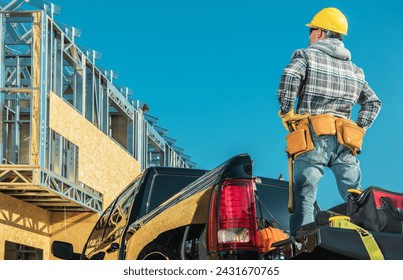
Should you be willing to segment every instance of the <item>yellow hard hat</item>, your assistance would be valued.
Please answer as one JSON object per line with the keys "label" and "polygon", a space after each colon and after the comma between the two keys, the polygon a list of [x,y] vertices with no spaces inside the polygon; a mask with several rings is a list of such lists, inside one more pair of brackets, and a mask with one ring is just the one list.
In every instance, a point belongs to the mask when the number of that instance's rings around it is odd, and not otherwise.
{"label": "yellow hard hat", "polygon": [[329,7],[331,8],[325,8],[320,11],[315,15],[310,23],[306,24],[306,26],[314,28],[318,28],[338,33],[343,35],[347,35],[348,23],[347,19],[341,11],[336,8]]}

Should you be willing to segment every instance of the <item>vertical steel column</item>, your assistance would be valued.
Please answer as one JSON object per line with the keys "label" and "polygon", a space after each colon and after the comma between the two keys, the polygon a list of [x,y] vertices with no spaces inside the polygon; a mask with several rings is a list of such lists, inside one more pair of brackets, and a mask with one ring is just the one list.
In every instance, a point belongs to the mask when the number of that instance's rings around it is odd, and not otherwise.
{"label": "vertical steel column", "polygon": [[6,136],[3,134],[4,130],[4,107],[5,93],[4,89],[5,85],[5,30],[6,30],[4,14],[1,14],[0,17],[0,91],[0,146],[0,164],[4,164],[3,163],[4,156],[3,151],[5,144],[4,137]]}
{"label": "vertical steel column", "polygon": [[142,111],[141,109],[135,111],[135,117],[136,121],[135,128],[135,149],[134,154],[136,159],[140,164],[142,170],[146,169],[148,166],[148,143],[147,134],[148,136],[147,129],[148,131],[147,125],[148,123],[144,120],[144,116]]}
{"label": "vertical steel column", "polygon": [[50,137],[49,132],[49,122],[48,105],[49,107],[48,98],[49,89],[48,86],[48,58],[51,52],[48,48],[48,38],[49,34],[48,29],[48,16],[42,11],[40,11],[40,30],[39,30],[41,39],[40,40],[40,80],[39,84],[40,88],[40,123],[39,156],[39,164],[42,168],[46,166],[46,156],[47,158],[46,144]]}
{"label": "vertical steel column", "polygon": [[60,41],[55,37],[52,43],[53,45],[53,74],[52,78],[53,82],[53,92],[55,93],[62,98],[63,96],[62,84],[63,70],[63,41],[64,35],[65,34],[61,33],[60,37]]}

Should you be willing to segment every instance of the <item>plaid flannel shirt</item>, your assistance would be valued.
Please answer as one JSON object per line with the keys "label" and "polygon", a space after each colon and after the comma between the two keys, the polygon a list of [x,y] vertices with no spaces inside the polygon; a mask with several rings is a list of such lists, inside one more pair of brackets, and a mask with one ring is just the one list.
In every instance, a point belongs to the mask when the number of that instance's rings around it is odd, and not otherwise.
{"label": "plaid flannel shirt", "polygon": [[338,39],[325,39],[327,45],[338,44],[348,53],[348,57],[341,57],[333,56],[329,48],[329,51],[314,47],[313,45],[322,43],[322,40],[305,49],[301,49],[297,50],[293,53],[291,61],[283,72],[277,94],[282,113],[287,113],[293,108],[298,97],[297,113],[301,114],[308,113],[312,115],[329,114],[339,117],[350,119],[353,106],[358,102],[361,106],[356,123],[360,126],[366,129],[370,127],[379,113],[381,106],[381,102],[365,80],[363,70],[355,65],[350,61],[350,53]]}

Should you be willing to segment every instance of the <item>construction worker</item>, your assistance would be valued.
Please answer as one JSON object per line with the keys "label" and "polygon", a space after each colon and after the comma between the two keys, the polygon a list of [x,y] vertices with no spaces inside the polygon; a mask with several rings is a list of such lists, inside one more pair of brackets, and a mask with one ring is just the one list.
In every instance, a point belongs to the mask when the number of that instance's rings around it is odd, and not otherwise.
{"label": "construction worker", "polygon": [[[324,173],[324,168],[329,167],[335,175],[339,192],[345,201],[348,195],[348,189],[360,189],[361,171],[356,155],[361,149],[362,138],[365,132],[373,123],[381,109],[381,102],[365,80],[363,70],[352,63],[350,51],[344,47],[342,36],[347,35],[348,23],[346,18],[341,11],[335,8],[324,8],[315,15],[310,23],[306,24],[309,28],[309,47],[295,51],[289,64],[285,68],[282,74],[277,94],[280,105],[279,115],[282,119],[283,124],[290,133],[287,137],[288,150],[294,161],[293,169],[295,186],[294,191],[294,208],[290,221],[290,231],[293,236],[301,226],[314,222],[314,203],[316,199],[318,184]],[[355,103],[361,105],[356,122],[349,120]],[[296,103],[296,113],[293,112]]]}

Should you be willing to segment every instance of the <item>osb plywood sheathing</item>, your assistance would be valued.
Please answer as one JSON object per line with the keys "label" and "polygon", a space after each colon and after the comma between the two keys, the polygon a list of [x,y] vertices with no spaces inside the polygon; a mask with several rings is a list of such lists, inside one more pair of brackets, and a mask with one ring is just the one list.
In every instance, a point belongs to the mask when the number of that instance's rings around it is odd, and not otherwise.
{"label": "osb plywood sheathing", "polygon": [[[6,195],[0,193],[0,252],[4,252],[4,247],[5,241],[8,241],[33,247],[43,249],[44,255],[44,259],[48,259],[50,250],[50,212],[30,204]],[[0,259],[4,258],[4,255],[0,254]]]}
{"label": "osb plywood sheathing", "polygon": [[40,98],[41,90],[40,92],[41,78],[40,72],[41,66],[41,13],[37,12],[38,13],[33,13],[33,35],[32,33],[33,41],[33,62],[32,91],[32,130],[31,134],[32,138],[31,155],[31,165],[38,165],[39,161],[39,148],[40,126]]}
{"label": "osb plywood sheathing", "polygon": [[[74,212],[52,212],[51,215],[51,243],[55,240],[61,240],[72,244],[75,252],[80,253],[92,230],[99,217],[99,213],[84,212],[80,213]],[[58,259],[51,255],[49,259]]]}
{"label": "osb plywood sheathing", "polygon": [[136,177],[140,174],[140,164],[132,156],[76,111],[67,103],[54,93],[50,92],[50,112],[49,127],[73,143],[78,147],[78,180],[88,186],[104,194],[104,207],[107,207],[114,198]]}

